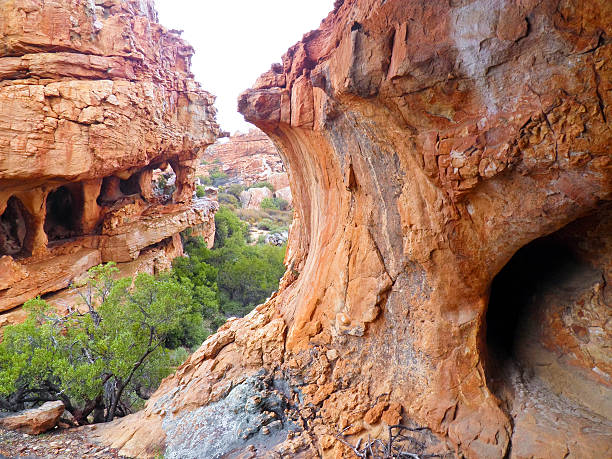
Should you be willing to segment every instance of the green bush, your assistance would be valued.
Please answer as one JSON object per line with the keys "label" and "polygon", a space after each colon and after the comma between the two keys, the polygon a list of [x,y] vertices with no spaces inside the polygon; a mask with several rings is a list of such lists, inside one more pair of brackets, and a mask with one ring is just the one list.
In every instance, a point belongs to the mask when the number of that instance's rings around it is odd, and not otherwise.
{"label": "green bush", "polygon": [[199,184],[196,188],[196,195],[199,199],[200,198],[204,197],[206,193],[205,188],[204,186],[200,185]]}
{"label": "green bush", "polygon": [[212,184],[212,178],[211,180],[210,176],[200,176],[198,177],[199,179],[201,184],[207,186],[211,186]]}
{"label": "green bush", "polygon": [[225,191],[230,194],[234,196],[235,196],[239,201],[240,195],[244,190],[245,189],[243,185],[239,184],[232,184],[227,187]]}
{"label": "green bush", "polygon": [[241,206],[239,201],[233,194],[225,193],[219,193],[217,199],[220,204],[224,204],[236,207],[237,207]]}
{"label": "green bush", "polygon": [[248,231],[248,225],[240,220],[230,209],[225,206],[221,206],[219,210],[215,215],[215,224],[216,226],[214,248],[224,247],[229,239],[245,242]]}
{"label": "green bush", "polygon": [[209,176],[212,182],[212,186],[218,187],[227,183],[228,179],[228,178],[227,174],[226,174],[215,167],[216,168],[212,168],[209,172]]}
{"label": "green bush", "polygon": [[289,206],[287,201],[283,199],[279,198],[263,198],[260,207],[263,209],[272,209],[286,211]]}
{"label": "green bush", "polygon": [[74,311],[65,316],[59,316],[40,298],[28,301],[23,307],[29,312],[26,321],[18,325],[6,327],[0,349],[0,405],[5,409],[18,410],[29,404],[51,400],[61,400],[78,424],[87,424],[89,415],[93,413],[94,422],[111,421],[116,415],[126,415],[139,397],[144,397],[158,386],[162,378],[171,372],[173,363],[166,347],[166,340],[173,334],[183,334],[180,330],[183,326],[196,327],[202,316],[194,314],[192,296],[188,288],[168,276],[157,279],[147,274],[140,274],[134,279],[114,279],[117,269],[111,263],[92,268],[81,294],[85,312]]}
{"label": "green bush", "polygon": [[278,205],[274,200],[274,198],[263,198],[260,205],[261,209],[279,209]]}
{"label": "green bush", "polygon": [[265,187],[268,188],[273,194],[275,190],[273,186],[270,182],[266,181],[260,181],[250,185],[249,189],[250,188],[263,188]]}
{"label": "green bush", "polygon": [[269,231],[276,226],[272,220],[268,218],[263,218],[256,226],[260,229]]}
{"label": "green bush", "polygon": [[[215,216],[215,220],[217,228],[213,250],[208,249],[200,238],[188,240],[185,245],[186,257],[175,259],[173,273],[182,283],[187,281],[196,289],[201,286],[205,287],[205,297],[201,298],[194,294],[195,300],[204,306],[204,322],[213,327],[223,322],[218,317],[241,316],[249,312],[255,306],[263,302],[278,286],[279,280],[285,270],[283,262],[286,247],[276,247],[265,245],[248,246],[246,242],[247,224],[239,219],[229,208],[222,206]],[[215,310],[214,294],[219,308]]]}

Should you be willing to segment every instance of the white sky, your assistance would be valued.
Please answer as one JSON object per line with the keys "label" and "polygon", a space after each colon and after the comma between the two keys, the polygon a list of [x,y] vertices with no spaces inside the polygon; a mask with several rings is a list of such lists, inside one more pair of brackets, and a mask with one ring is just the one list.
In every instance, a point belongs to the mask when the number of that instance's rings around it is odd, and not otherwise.
{"label": "white sky", "polygon": [[272,63],[278,62],[289,47],[299,41],[305,33],[316,28],[332,9],[335,0],[156,0],[156,7],[159,14],[159,22],[167,28],[183,30],[182,37],[194,47],[195,53],[192,59],[192,71],[204,89],[216,95],[217,118],[223,130],[233,132],[237,130],[247,131],[250,126],[237,111],[237,98],[240,93],[252,86],[258,76],[269,69]]}

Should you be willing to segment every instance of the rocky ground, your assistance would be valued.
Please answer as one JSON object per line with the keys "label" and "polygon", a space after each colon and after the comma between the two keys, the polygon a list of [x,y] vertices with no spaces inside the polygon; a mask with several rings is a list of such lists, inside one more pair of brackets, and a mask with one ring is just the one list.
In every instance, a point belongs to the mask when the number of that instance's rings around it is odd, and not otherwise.
{"label": "rocky ground", "polygon": [[7,458],[28,458],[32,459],[55,458],[122,458],[115,449],[101,446],[91,443],[85,439],[80,429],[65,429],[57,428],[51,432],[35,436],[7,430],[0,428],[0,459]]}

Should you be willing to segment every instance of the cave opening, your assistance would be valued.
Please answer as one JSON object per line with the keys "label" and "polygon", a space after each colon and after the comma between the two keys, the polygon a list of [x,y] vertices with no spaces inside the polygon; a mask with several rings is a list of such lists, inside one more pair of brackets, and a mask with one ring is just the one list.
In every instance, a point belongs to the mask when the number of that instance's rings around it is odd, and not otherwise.
{"label": "cave opening", "polygon": [[164,203],[170,202],[174,193],[176,190],[176,174],[172,167],[169,163],[163,163],[153,169],[151,180],[153,193],[159,199]]}
{"label": "cave opening", "polygon": [[137,195],[141,195],[141,190],[139,181],[140,179],[140,173],[134,173],[127,179],[121,179],[119,183],[119,188],[122,194],[126,196]]}
{"label": "cave opening", "polygon": [[30,239],[33,228],[33,217],[26,209],[22,202],[13,195],[8,201],[6,208],[0,217],[0,256],[9,255],[15,258],[21,258],[30,256],[32,248]]}
{"label": "cave opening", "polygon": [[516,359],[518,342],[526,329],[531,326],[535,316],[538,300],[548,292],[559,287],[576,271],[576,267],[580,264],[570,246],[559,238],[556,233],[550,236],[539,238],[521,248],[496,276],[492,283],[488,308],[486,316],[487,345],[491,359],[505,360],[511,358]]}
{"label": "cave opening", "polygon": [[80,223],[83,206],[83,201],[82,190],[79,191],[80,186],[62,186],[53,191],[47,196],[46,205],[46,216],[44,226],[44,230],[47,235],[49,242],[58,241],[78,236],[80,232]]}

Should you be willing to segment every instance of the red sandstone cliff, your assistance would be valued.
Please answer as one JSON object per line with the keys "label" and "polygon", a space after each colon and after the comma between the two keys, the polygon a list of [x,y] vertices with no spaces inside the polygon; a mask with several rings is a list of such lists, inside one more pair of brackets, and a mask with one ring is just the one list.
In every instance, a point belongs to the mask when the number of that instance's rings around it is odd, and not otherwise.
{"label": "red sandstone cliff", "polygon": [[262,457],[272,450],[290,457],[352,457],[352,451],[334,435],[343,430],[346,442],[362,447],[371,438],[385,438],[390,424],[427,427],[423,448],[448,449],[471,458],[532,457],[610,457],[612,453],[612,367],[610,361],[612,286],[612,91],[612,13],[610,1],[508,1],[340,0],[318,30],[308,33],[239,100],[240,111],[274,140],[288,168],[299,225],[293,226],[287,258],[288,269],[279,293],[244,319],[230,321],[164,382],[143,411],[105,428],[101,437],[126,453],[145,457],[163,449],[168,457]]}
{"label": "red sandstone cliff", "polygon": [[[212,226],[216,203],[200,200],[192,206],[196,163],[206,147],[218,136],[213,97],[199,87],[188,70],[193,49],[174,32],[160,26],[151,0],[61,1],[18,0],[0,2],[0,311],[6,311],[35,296],[64,288],[92,265],[111,260],[126,263],[124,271],[163,269],[182,249],[178,233],[189,226]],[[169,204],[155,196],[151,179],[153,170],[170,163],[177,174],[176,189]],[[1,315],[0,325],[20,320],[20,310]]]}
{"label": "red sandstone cliff", "polygon": [[225,141],[219,141],[207,149],[203,157],[206,163],[198,168],[198,175],[206,175],[212,168],[217,168],[225,173],[232,179],[244,184],[249,185],[259,181],[270,181],[277,190],[288,186],[288,180],[282,160],[277,149],[269,138],[258,129],[253,129],[246,133],[237,132]]}

